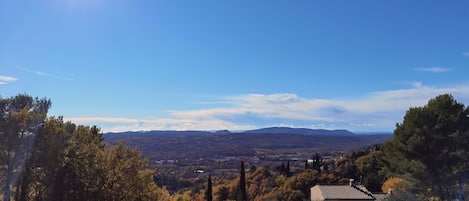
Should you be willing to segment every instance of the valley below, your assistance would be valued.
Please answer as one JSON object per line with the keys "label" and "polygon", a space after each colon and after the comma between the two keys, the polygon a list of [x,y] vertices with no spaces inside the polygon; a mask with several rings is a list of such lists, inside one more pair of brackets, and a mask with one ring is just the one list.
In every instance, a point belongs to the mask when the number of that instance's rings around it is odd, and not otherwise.
{"label": "valley below", "polygon": [[221,180],[234,178],[239,170],[239,163],[242,159],[248,167],[258,167],[263,166],[276,167],[288,163],[293,171],[299,171],[303,169],[307,160],[311,160],[317,152],[326,160],[335,160],[345,153],[362,148],[379,145],[392,138],[392,134],[378,134],[360,135],[342,131],[333,132],[324,130],[297,130],[281,128],[283,129],[276,129],[248,131],[240,133],[233,133],[228,131],[218,132],[190,131],[159,131],[139,132],[109,133],[104,135],[105,141],[110,144],[114,145],[122,141],[135,148],[139,149],[157,171],[158,179],[171,190],[171,185],[175,185],[175,189],[191,185],[200,178],[204,178],[208,173]]}

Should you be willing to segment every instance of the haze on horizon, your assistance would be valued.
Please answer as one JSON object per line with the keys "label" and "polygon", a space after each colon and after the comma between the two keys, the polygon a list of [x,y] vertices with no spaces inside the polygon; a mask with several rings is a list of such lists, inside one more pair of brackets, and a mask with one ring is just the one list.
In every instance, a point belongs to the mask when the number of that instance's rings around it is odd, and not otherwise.
{"label": "haze on horizon", "polygon": [[321,129],[345,129],[355,132],[391,132],[402,119],[408,107],[421,106],[439,94],[450,93],[460,102],[469,105],[469,2],[464,0],[430,2],[421,0],[411,1],[400,0],[387,2],[367,0],[343,1],[227,1],[169,1],[165,0],[149,1],[139,0],[118,2],[109,0],[47,0],[41,1],[8,0],[0,2],[0,96],[6,98],[21,93],[52,99],[51,115],[61,116],[78,124],[96,125],[106,131],[169,130],[248,130],[265,127],[282,126]]}

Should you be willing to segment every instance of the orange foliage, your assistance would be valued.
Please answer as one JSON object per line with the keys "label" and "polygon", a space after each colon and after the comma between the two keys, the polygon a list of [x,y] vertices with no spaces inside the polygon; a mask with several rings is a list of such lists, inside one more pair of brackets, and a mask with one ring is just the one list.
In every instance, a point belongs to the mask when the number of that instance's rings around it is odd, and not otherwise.
{"label": "orange foliage", "polygon": [[384,182],[381,188],[383,192],[387,193],[389,189],[392,189],[392,191],[397,192],[399,192],[406,191],[408,187],[408,182],[404,179],[397,177],[391,177]]}

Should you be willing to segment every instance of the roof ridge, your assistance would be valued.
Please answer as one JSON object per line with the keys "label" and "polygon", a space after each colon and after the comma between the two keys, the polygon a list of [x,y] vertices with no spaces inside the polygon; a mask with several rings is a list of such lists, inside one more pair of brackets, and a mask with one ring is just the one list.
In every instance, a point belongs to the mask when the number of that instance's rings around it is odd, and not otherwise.
{"label": "roof ridge", "polygon": [[318,183],[315,185],[326,186],[349,186],[349,184],[336,184],[322,183]]}
{"label": "roof ridge", "polygon": [[[374,199],[376,199],[372,193],[368,191],[366,191],[354,184],[351,184],[350,186],[359,191],[369,196]],[[366,187],[365,188],[366,190]]]}

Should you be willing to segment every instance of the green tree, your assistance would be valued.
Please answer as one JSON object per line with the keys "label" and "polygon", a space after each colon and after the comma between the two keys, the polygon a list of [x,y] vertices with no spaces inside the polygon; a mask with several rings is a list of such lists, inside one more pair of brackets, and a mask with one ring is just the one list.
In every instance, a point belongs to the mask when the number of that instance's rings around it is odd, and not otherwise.
{"label": "green tree", "polygon": [[465,144],[469,142],[469,138],[468,125],[469,125],[468,110],[464,105],[455,101],[451,95],[445,94],[429,100],[425,106],[410,108],[407,112],[402,123],[397,124],[394,134],[394,139],[386,143],[383,148],[383,159],[388,176],[402,176],[407,180],[416,184],[417,190],[428,197],[436,196],[443,200],[451,199],[456,193],[454,187],[458,185],[457,181],[467,180],[467,173],[468,167],[464,161],[468,159],[469,147]]}
{"label": "green tree", "polygon": [[56,183],[56,191],[54,200],[68,200],[72,201],[77,200],[101,200],[104,186],[104,180],[106,179],[104,162],[104,147],[102,144],[102,137],[98,128],[94,127],[78,126],[74,132],[65,151],[66,152],[63,165],[61,168],[58,179]]}
{"label": "green tree", "polygon": [[118,145],[104,149],[104,159],[102,167],[99,172],[103,171],[104,175],[103,188],[99,190],[104,192],[103,199],[100,200],[110,200],[108,201],[117,200],[153,200],[155,199],[162,200],[158,194],[156,184],[153,182],[154,170],[150,169],[148,160],[142,158],[142,154],[136,149],[131,149],[126,143],[119,143]]}
{"label": "green tree", "polygon": [[54,191],[54,184],[58,175],[58,171],[62,166],[66,147],[75,127],[75,125],[69,122],[64,122],[61,117],[58,118],[50,117],[39,130],[29,158],[26,162],[24,170],[20,178],[16,191],[17,196],[16,200],[22,201],[29,200],[50,200]]}
{"label": "green tree", "polygon": [[336,161],[335,162],[335,172],[339,174],[341,178],[359,178],[357,167],[355,163],[355,160],[351,155],[347,154],[343,156]]}
{"label": "green tree", "polygon": [[321,154],[317,153],[313,156],[313,160],[312,169],[313,169],[320,173],[321,173],[321,168],[324,164],[323,159],[320,155]]}
{"label": "green tree", "polygon": [[310,188],[319,182],[319,174],[317,171],[309,169],[295,175],[291,177],[289,177],[281,187],[281,189],[289,189],[296,190],[302,193],[301,195],[305,198],[307,198],[310,194]]}
{"label": "green tree", "polygon": [[112,147],[105,147],[102,142],[103,140],[100,131],[95,127],[90,127],[78,126],[70,141],[67,152],[63,169],[63,173],[62,182],[57,184],[63,187],[58,191],[59,195],[55,200],[111,201],[116,200],[153,200],[164,196],[164,192],[159,189],[153,181],[154,171],[149,168],[148,161],[142,158],[141,153],[136,149],[129,148],[126,144],[122,143]]}
{"label": "green tree", "polygon": [[23,173],[23,169],[26,161],[29,157],[30,151],[38,130],[46,118],[48,109],[49,109],[51,104],[50,100],[46,99],[33,98],[27,95],[18,95],[14,97],[6,99],[0,98],[0,172],[3,186],[1,189],[1,194],[3,194],[3,200],[8,201],[11,199],[12,191],[12,186],[14,186],[19,175]]}
{"label": "green tree", "polygon": [[229,199],[229,193],[230,195],[229,188],[225,186],[221,186],[223,187],[220,187],[216,194],[217,195],[217,199],[215,200],[220,201],[225,201]]}
{"label": "green tree", "polygon": [[209,174],[207,181],[207,190],[205,191],[205,195],[206,201],[212,201],[213,197],[212,199],[212,187],[211,174]]}
{"label": "green tree", "polygon": [[381,188],[384,178],[380,173],[380,171],[383,167],[381,160],[381,151],[372,151],[366,155],[358,157],[355,161],[356,166],[358,171],[360,175],[360,180],[361,184],[365,185],[370,192],[380,192]]}
{"label": "green tree", "polygon": [[385,201],[419,201],[419,199],[415,196],[416,195],[410,192],[404,191],[402,192],[397,192],[393,193],[387,197],[386,196]]}
{"label": "green tree", "polygon": [[241,161],[240,166],[240,174],[238,188],[238,192],[236,198],[237,201],[247,201],[246,183],[245,174],[244,161]]}
{"label": "green tree", "polygon": [[[247,194],[249,195],[249,199],[253,201],[256,201],[265,200],[263,196],[268,193],[272,191],[276,187],[278,187],[276,180],[275,182],[276,177],[269,171],[268,167],[264,166],[262,166],[258,168],[257,167],[256,171],[252,172],[249,173],[246,179],[247,189]],[[279,177],[286,178],[286,176],[282,175]]]}
{"label": "green tree", "polygon": [[34,99],[26,95],[19,95],[9,99],[0,99],[0,179],[1,189],[0,196],[2,200],[28,201],[32,200],[39,201],[47,200],[56,201],[96,201],[135,200],[144,201],[151,200],[170,201],[170,195],[166,189],[157,187],[153,179],[155,171],[151,169],[148,162],[137,149],[132,149],[125,144],[121,143],[116,146],[106,146],[103,141],[102,133],[97,127],[77,126],[70,122],[64,122],[62,117],[55,118],[51,117],[47,119],[47,111],[50,106],[50,101],[45,99]]}

